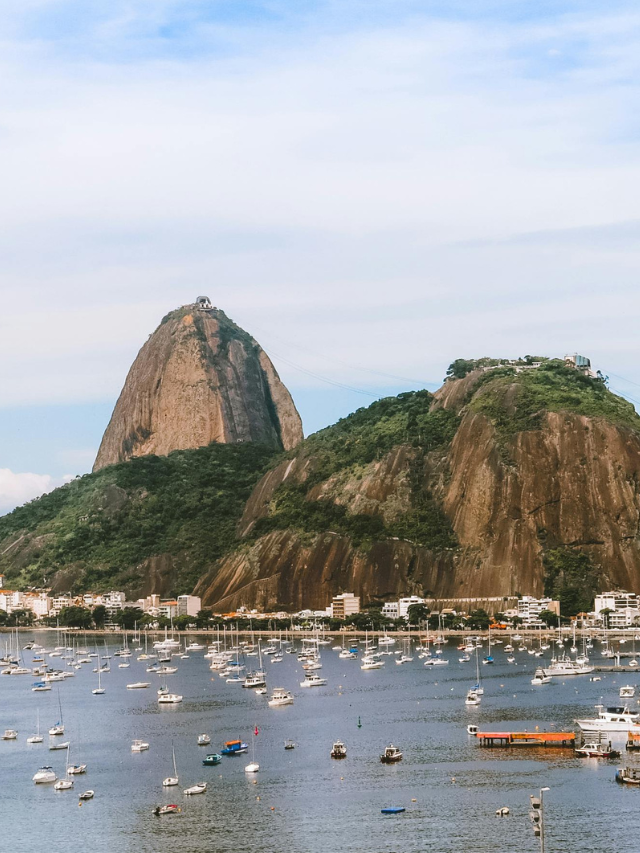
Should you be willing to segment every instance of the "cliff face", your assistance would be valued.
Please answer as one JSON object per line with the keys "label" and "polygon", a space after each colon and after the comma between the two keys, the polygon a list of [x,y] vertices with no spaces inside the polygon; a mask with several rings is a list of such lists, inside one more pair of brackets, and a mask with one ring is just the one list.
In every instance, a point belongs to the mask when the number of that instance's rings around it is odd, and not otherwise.
{"label": "cliff face", "polygon": [[138,456],[151,454],[166,455],[175,450],[205,446],[212,442],[231,443],[251,441],[286,450],[294,447],[302,440],[302,424],[291,397],[268,357],[253,338],[234,324],[222,311],[214,308],[203,310],[194,305],[174,311],[165,318],[140,351],[130,370],[99,449],[93,471]]}
{"label": "cliff face", "polygon": [[[237,528],[246,545],[221,560],[196,587],[206,604],[228,610],[239,605],[324,608],[335,593],[348,589],[368,600],[406,592],[446,598],[542,594],[549,582],[549,559],[583,559],[588,563],[601,588],[619,587],[640,592],[640,418],[604,388],[588,387],[580,399],[571,386],[572,375],[559,372],[559,382],[570,384],[557,398],[545,386],[548,376],[487,380],[477,371],[463,379],[447,382],[431,401],[431,417],[444,410],[459,418],[452,440],[432,449],[401,443],[368,465],[345,466],[325,478],[322,444],[305,441],[296,457],[280,464],[258,482]],[[320,529],[304,522],[310,512],[299,514],[300,522],[284,526],[292,510],[283,511],[282,529],[278,529],[279,506],[300,490],[308,507],[326,502],[346,508],[348,518],[371,516],[385,524],[381,535],[355,540],[346,529]],[[432,538],[425,526],[431,517],[424,508],[438,506],[451,527],[453,543]],[[538,409],[541,393],[550,401],[548,410]],[[410,529],[402,526],[411,514],[419,520]]]}

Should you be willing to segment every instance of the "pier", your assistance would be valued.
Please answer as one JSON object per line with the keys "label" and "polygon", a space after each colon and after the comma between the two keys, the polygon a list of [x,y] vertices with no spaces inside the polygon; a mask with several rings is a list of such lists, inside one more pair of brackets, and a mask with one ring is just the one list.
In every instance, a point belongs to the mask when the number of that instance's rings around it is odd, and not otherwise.
{"label": "pier", "polygon": [[574,732],[477,732],[475,735],[483,747],[532,747],[555,748],[575,748],[576,736]]}

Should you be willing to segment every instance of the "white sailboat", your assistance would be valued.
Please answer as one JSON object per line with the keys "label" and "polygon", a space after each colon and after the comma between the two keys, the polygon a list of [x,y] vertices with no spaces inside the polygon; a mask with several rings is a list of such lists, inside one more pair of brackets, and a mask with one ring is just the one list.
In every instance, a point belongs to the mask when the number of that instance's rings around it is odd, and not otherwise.
{"label": "white sailboat", "polygon": [[255,741],[258,730],[257,725],[254,729],[252,737],[252,760],[244,769],[246,773],[254,773],[258,772],[260,768],[259,764],[255,760]]}
{"label": "white sailboat", "polygon": [[477,644],[475,648],[476,656],[476,683],[472,689],[474,693],[478,696],[482,696],[484,693],[480,676],[478,647]]}
{"label": "white sailboat", "polygon": [[65,730],[63,719],[61,704],[60,692],[58,686],[59,713],[59,721],[55,725],[50,728],[48,732],[50,736],[56,736],[63,735]]}
{"label": "white sailboat", "polygon": [[174,776],[167,777],[163,780],[162,787],[168,787],[177,786],[179,783],[179,778],[177,772],[175,753],[175,749],[176,748],[172,747],[172,754],[173,762]]}
{"label": "white sailboat", "polygon": [[97,669],[98,675],[98,687],[92,690],[92,695],[103,695],[105,692],[105,688],[102,687],[101,682],[101,671],[100,658],[98,654],[98,665]]}
{"label": "white sailboat", "polygon": [[73,788],[74,780],[66,778],[69,774],[69,757],[70,749],[67,749],[67,753],[65,773],[65,777],[55,782],[54,786],[54,790],[59,791],[63,790],[67,790]]}
{"label": "white sailboat", "polygon": [[39,708],[37,714],[37,731],[36,735],[33,735],[26,739],[28,744],[38,744],[43,742],[44,738],[40,733],[39,720]]}

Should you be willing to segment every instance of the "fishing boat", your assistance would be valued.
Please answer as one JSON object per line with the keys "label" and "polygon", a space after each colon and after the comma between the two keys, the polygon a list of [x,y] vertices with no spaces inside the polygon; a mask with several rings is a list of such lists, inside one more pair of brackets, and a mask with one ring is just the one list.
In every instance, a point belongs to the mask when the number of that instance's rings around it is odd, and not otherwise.
{"label": "fishing boat", "polygon": [[576,719],[575,721],[582,730],[591,731],[626,732],[636,729],[640,731],[640,714],[635,712],[631,712],[628,706],[620,707],[609,707],[605,710],[601,710],[603,706],[599,705],[595,708],[600,709],[597,718],[585,719]]}
{"label": "fishing boat", "polygon": [[541,685],[546,684],[551,682],[551,676],[547,675],[544,669],[540,667],[536,669],[534,676],[531,680],[531,685]]}
{"label": "fishing boat", "polygon": [[198,735],[197,742],[198,746],[205,746],[211,744],[211,739],[209,735],[204,733]]}
{"label": "fishing boat", "polygon": [[338,740],[333,745],[330,754],[331,758],[338,759],[347,758],[347,750],[345,745],[342,741]]}
{"label": "fishing boat", "polygon": [[158,704],[180,704],[183,700],[183,696],[178,694],[167,693],[159,695],[157,700]]}
{"label": "fishing boat", "polygon": [[396,747],[392,744],[386,747],[383,753],[380,757],[381,763],[394,763],[398,762],[403,759],[403,754],[400,749]]}
{"label": "fishing boat", "polygon": [[575,749],[574,754],[579,757],[598,758],[605,758],[607,759],[620,757],[620,752],[613,749],[610,741],[605,743],[599,740],[586,742],[581,746]]}
{"label": "fishing boat", "polygon": [[202,760],[203,765],[208,766],[216,766],[221,763],[222,759],[222,755],[216,753],[212,754],[207,754],[203,761]]}
{"label": "fishing boat", "polygon": [[311,674],[306,677],[304,681],[300,682],[300,687],[310,687],[323,686],[327,684],[327,679],[321,677],[316,674]]}
{"label": "fishing boat", "polygon": [[628,784],[637,786],[640,785],[640,768],[633,767],[628,767],[624,768],[618,768],[615,777],[616,782],[623,784]]}
{"label": "fishing boat", "polygon": [[160,805],[156,806],[153,810],[153,814],[157,816],[180,813],[181,809],[178,805],[174,804],[168,804],[164,805]]}
{"label": "fishing boat", "polygon": [[137,753],[145,751],[149,749],[149,743],[143,741],[139,739],[137,739],[132,742],[131,751]]}
{"label": "fishing boat", "polygon": [[205,793],[207,789],[207,782],[202,782],[194,785],[188,788],[183,791],[184,795],[190,796]]}
{"label": "fishing boat", "polygon": [[172,746],[172,751],[173,765],[174,775],[165,778],[162,783],[162,787],[170,787],[179,785],[179,780],[177,772],[175,753],[175,750]]}
{"label": "fishing boat", "polygon": [[94,798],[94,792],[91,788],[79,795],[79,800],[82,801],[86,801],[90,800]]}
{"label": "fishing boat", "polygon": [[152,684],[148,682],[135,682],[126,685],[127,689],[142,689],[149,688]]}
{"label": "fishing boat", "polygon": [[57,777],[52,767],[48,766],[42,766],[31,779],[36,784],[41,784],[56,783]]}
{"label": "fishing boat", "polygon": [[267,701],[270,707],[276,707],[293,704],[294,700],[293,694],[283,688],[274,688],[271,698]]}
{"label": "fishing boat", "polygon": [[248,744],[240,740],[231,741],[225,742],[223,749],[221,751],[222,755],[229,756],[233,756],[245,753],[248,751]]}

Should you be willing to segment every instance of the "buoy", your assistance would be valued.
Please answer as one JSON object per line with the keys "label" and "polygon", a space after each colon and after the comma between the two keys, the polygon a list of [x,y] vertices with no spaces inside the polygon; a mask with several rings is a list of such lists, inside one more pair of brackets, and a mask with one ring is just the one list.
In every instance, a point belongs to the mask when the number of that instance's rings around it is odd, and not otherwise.
{"label": "buoy", "polygon": [[358,720],[358,722],[357,727],[360,728],[362,727],[361,719],[359,715]]}
{"label": "buoy", "polygon": [[256,800],[259,801],[260,801],[260,796],[258,796],[260,795],[256,796]]}
{"label": "buoy", "polygon": [[271,808],[270,806],[270,810],[274,811],[275,809],[276,808],[272,806]]}

